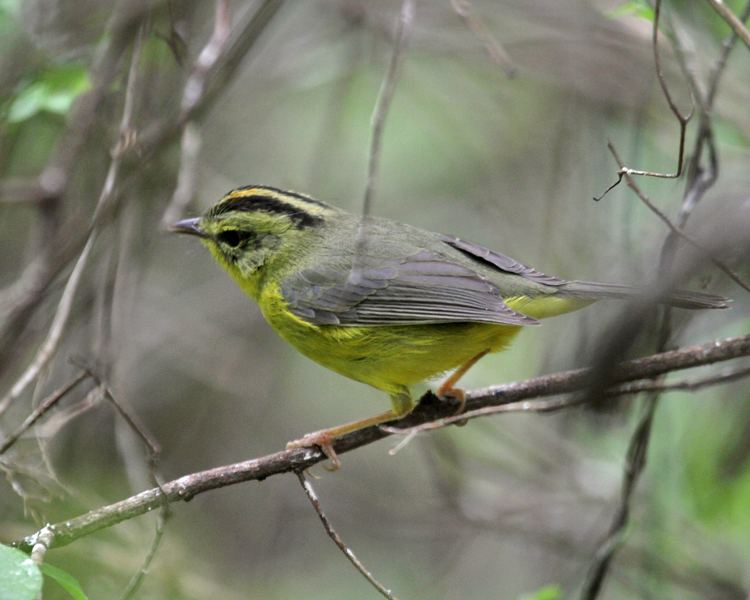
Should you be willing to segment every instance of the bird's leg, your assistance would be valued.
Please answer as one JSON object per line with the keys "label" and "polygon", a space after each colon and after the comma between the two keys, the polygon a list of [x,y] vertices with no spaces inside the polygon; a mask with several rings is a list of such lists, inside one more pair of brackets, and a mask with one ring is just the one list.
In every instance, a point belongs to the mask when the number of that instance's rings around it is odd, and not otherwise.
{"label": "bird's leg", "polygon": [[455,414],[461,414],[465,409],[466,400],[464,390],[454,387],[459,380],[472,366],[489,352],[489,350],[485,350],[473,357],[455,370],[438,388],[436,394],[441,399],[452,398],[458,401],[459,406]]}
{"label": "bird's leg", "polygon": [[413,402],[409,390],[405,387],[397,393],[391,395],[392,409],[388,411],[360,420],[306,434],[302,438],[288,442],[285,448],[292,449],[318,446],[331,462],[331,470],[337,470],[342,465],[333,447],[333,442],[338,438],[358,430],[398,419],[406,415],[413,407]]}

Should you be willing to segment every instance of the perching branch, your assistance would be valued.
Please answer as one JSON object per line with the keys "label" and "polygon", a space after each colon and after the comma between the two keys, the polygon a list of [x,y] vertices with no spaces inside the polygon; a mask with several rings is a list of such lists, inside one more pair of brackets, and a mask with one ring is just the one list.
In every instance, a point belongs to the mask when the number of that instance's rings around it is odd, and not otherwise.
{"label": "perching branch", "polygon": [[[50,526],[54,533],[52,547],[64,546],[77,539],[160,507],[166,502],[186,501],[203,492],[250,480],[260,481],[274,475],[291,472],[300,472],[325,460],[325,455],[315,447],[282,451],[242,462],[190,474],[138,494],[110,505],[95,509],[85,514]],[[620,363],[612,369],[610,381],[612,385],[654,377],[675,371],[721,362],[750,355],[750,335],[678,349]],[[526,380],[467,392],[467,413],[464,417],[475,417],[474,411],[490,406],[497,406],[527,400],[519,409],[528,411],[536,399],[585,390],[596,374],[590,369],[584,368],[541,376]],[[453,415],[455,407],[435,400],[434,396],[427,394],[415,410],[404,418],[391,424],[400,428],[412,427]],[[339,438],[334,445],[335,451],[340,455],[384,438],[391,434],[377,427],[369,427]],[[15,545],[29,552],[37,541],[39,532],[17,541]]]}

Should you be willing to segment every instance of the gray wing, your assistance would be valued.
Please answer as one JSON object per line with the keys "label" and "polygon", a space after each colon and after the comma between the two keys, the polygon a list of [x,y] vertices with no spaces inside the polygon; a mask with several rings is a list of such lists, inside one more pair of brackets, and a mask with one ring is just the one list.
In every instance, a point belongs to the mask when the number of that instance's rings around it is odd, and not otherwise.
{"label": "gray wing", "polygon": [[355,269],[336,269],[323,266],[303,271],[286,279],[281,291],[292,312],[308,322],[321,325],[333,324],[346,326],[367,325],[395,325],[463,322],[481,322],[512,325],[526,325],[539,324],[536,320],[511,309],[504,303],[496,286],[471,269],[429,250],[423,249],[404,259],[376,259],[365,257]]}
{"label": "gray wing", "polygon": [[466,241],[454,236],[440,235],[440,239],[447,244],[469,256],[489,264],[500,270],[508,273],[520,275],[524,278],[545,285],[560,286],[569,282],[554,276],[547,275],[529,266],[525,265],[506,255],[494,251],[472,242]]}

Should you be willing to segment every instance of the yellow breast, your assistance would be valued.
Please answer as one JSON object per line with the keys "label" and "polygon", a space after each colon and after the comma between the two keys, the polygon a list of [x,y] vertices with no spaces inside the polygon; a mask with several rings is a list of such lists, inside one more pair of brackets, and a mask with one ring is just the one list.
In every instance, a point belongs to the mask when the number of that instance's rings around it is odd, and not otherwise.
{"label": "yellow breast", "polygon": [[493,352],[504,349],[521,327],[479,323],[454,323],[423,325],[361,326],[312,325],[302,320],[289,311],[277,283],[265,285],[259,297],[259,304],[267,321],[283,338],[308,357],[322,365],[343,375],[385,391],[390,394],[440,373],[453,369],[485,350]]}

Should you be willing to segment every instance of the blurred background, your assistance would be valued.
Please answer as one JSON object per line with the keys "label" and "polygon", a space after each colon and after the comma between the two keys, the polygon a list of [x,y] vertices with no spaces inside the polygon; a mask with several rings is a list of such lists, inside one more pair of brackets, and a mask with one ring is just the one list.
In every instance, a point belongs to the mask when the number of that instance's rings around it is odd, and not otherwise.
{"label": "blurred background", "polygon": [[[233,187],[256,183],[301,191],[355,212],[362,209],[373,109],[393,48],[399,1],[228,2],[228,39],[215,66],[198,59],[215,30],[215,2],[2,0],[0,12],[0,393],[6,398],[46,338],[94,219],[95,233],[59,344],[47,364],[0,417],[3,435],[15,429],[38,401],[76,374],[71,358],[94,365],[120,403],[131,408],[162,448],[158,471],[164,479],[277,451],[306,432],[375,414],[389,407],[383,394],[321,368],[285,345],[197,241],[165,233],[163,215],[197,215]],[[451,1],[418,0],[385,130],[373,213],[470,239],[561,277],[639,284],[653,282],[668,229],[622,184],[597,203],[592,200],[616,179],[617,166],[606,148],[610,139],[630,167],[674,171],[680,131],[655,77],[651,40],[653,14],[647,3],[612,0],[474,0],[470,12],[509,57],[500,65]],[[387,451],[399,441],[392,438],[345,455],[336,474],[316,468],[313,482],[331,522],[367,567],[400,598],[548,598],[576,596],[619,500],[624,455],[635,423],[637,397],[546,415],[503,415],[419,436],[392,457]],[[750,577],[750,390],[741,382],[663,396],[654,425],[647,467],[632,503],[632,521],[601,598],[746,598]],[[160,549],[139,592],[138,598],[350,599],[379,597],[328,539],[293,475],[216,490],[175,506]],[[0,528],[3,543],[151,487],[145,447],[91,381],[81,384],[3,457]],[[746,278],[750,203],[750,53],[741,43],[731,54],[717,91],[712,123],[720,173],[687,222],[687,228]],[[602,336],[623,307],[606,302],[522,333],[510,351],[483,359],[462,381],[468,389],[589,364],[602,350]],[[146,555],[156,525],[149,514],[49,552],[46,559],[77,577],[91,598],[117,598]],[[704,88],[729,29],[706,2],[672,1],[665,4],[661,44],[664,73],[678,107],[688,112],[692,97],[671,42],[679,42],[688,71]],[[676,253],[692,267],[681,286],[730,296],[733,310],[675,314],[674,347],[748,332],[749,294],[681,243]],[[669,217],[676,218],[686,184],[683,180],[641,179],[637,183]],[[656,325],[645,327],[630,351],[633,356],[655,351]],[[194,110],[183,92],[191,81],[206,89]],[[66,597],[54,583],[45,584],[45,599]],[[104,185],[113,155],[118,165],[111,190]],[[688,128],[688,153],[697,135],[697,116]],[[726,2],[739,15],[745,3]]]}

